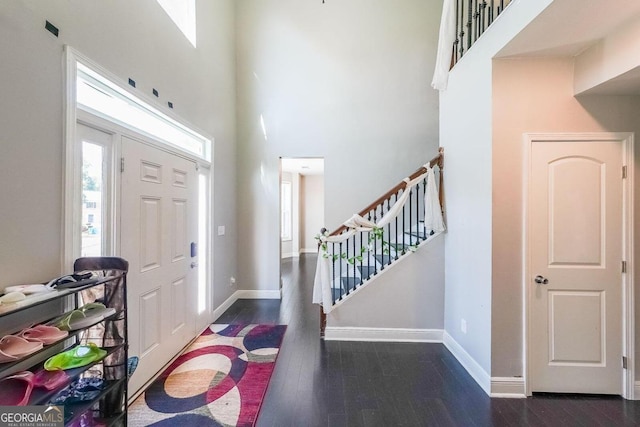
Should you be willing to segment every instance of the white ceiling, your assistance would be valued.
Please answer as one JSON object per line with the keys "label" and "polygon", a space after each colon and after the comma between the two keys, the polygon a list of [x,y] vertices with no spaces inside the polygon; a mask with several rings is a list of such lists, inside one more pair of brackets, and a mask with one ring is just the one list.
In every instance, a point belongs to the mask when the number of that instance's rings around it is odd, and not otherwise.
{"label": "white ceiling", "polygon": [[[578,55],[618,28],[640,19],[640,0],[555,0],[529,25],[522,31],[499,52],[497,57],[574,56]],[[585,92],[589,94],[626,95],[640,95],[640,69],[634,69]]]}
{"label": "white ceiling", "polygon": [[498,57],[521,56],[573,56],[577,55],[617,28],[633,20],[637,19],[640,15],[640,0],[555,0],[529,25],[522,31],[499,52]]}
{"label": "white ceiling", "polygon": [[281,168],[283,172],[293,172],[302,175],[320,175],[324,174],[324,158],[281,158]]}

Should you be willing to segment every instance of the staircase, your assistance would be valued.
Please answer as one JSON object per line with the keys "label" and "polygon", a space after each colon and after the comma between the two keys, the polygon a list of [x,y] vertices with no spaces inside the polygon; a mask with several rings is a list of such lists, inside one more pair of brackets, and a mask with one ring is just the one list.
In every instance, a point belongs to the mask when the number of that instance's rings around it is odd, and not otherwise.
{"label": "staircase", "polygon": [[[324,228],[318,237],[319,243],[319,253],[314,290],[314,302],[322,305],[322,331],[325,324],[325,315],[393,265],[432,239],[442,230],[443,168],[444,155],[442,147],[438,155],[425,165],[405,179],[331,233]],[[439,168],[439,180],[435,174],[433,168]]]}
{"label": "staircase", "polygon": [[[389,242],[382,243],[377,241],[375,246],[370,249],[367,254],[360,259],[351,260],[347,258],[340,258],[332,262],[332,269],[333,275],[332,286],[333,300],[336,304],[348,296],[359,287],[374,278],[393,263],[400,260],[404,256],[418,248],[421,244],[426,242],[430,237],[435,236],[435,231],[424,229],[424,220],[417,220],[417,229],[402,231]],[[353,239],[353,243],[358,244],[358,239]],[[333,246],[330,250],[333,254]]]}

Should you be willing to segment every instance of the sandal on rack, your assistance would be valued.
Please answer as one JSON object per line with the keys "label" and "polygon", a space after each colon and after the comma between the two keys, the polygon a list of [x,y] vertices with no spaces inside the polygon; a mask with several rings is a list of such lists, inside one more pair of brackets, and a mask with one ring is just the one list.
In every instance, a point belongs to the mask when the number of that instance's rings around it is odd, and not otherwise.
{"label": "sandal on rack", "polygon": [[18,302],[23,300],[26,298],[25,294],[21,292],[14,291],[12,292],[8,292],[4,294],[4,295],[0,297],[0,304],[9,304]]}
{"label": "sandal on rack", "polygon": [[92,273],[87,273],[85,274],[75,274],[62,276],[54,279],[47,283],[45,286],[51,289],[58,289],[75,288],[93,284],[97,283],[100,280],[97,278],[92,278]]}
{"label": "sandal on rack", "polygon": [[42,325],[37,325],[24,330],[18,335],[21,337],[29,341],[37,342],[41,342],[45,345],[49,345],[60,340],[68,335],[68,331],[64,331],[54,326]]}
{"label": "sandal on rack", "polygon": [[21,359],[43,348],[43,342],[32,342],[20,337],[12,335],[8,335],[0,339],[0,363],[4,363],[16,361]]}
{"label": "sandal on rack", "polygon": [[23,371],[4,378],[0,380],[0,389],[3,391],[0,394],[0,406],[24,406],[28,404],[34,385],[34,374],[29,371]]}
{"label": "sandal on rack", "polygon": [[96,302],[88,303],[78,309],[85,314],[86,317],[100,317],[103,319],[108,317],[116,313],[115,308],[107,308],[104,304]]}
{"label": "sandal on rack", "polygon": [[9,286],[4,289],[5,293],[14,292],[19,292],[25,295],[27,295],[45,292],[51,292],[52,289],[43,284],[25,284],[23,285],[19,285]]}
{"label": "sandal on rack", "polygon": [[65,370],[85,366],[103,359],[107,354],[106,350],[100,348],[93,343],[89,343],[86,345],[81,345],[53,356],[45,361],[44,368],[49,371],[58,370]]}
{"label": "sandal on rack", "polygon": [[105,387],[105,383],[103,379],[99,378],[80,378],[74,382],[66,389],[57,395],[57,396],[49,402],[55,405],[68,405],[95,399]]}
{"label": "sandal on rack", "polygon": [[69,382],[70,378],[63,370],[48,371],[44,369],[41,369],[35,373],[33,381],[35,386],[44,388],[48,390],[52,390],[56,389]]}
{"label": "sandal on rack", "polygon": [[116,310],[113,308],[108,308],[103,305],[105,304],[95,303],[89,303],[77,309],[65,314],[54,322],[55,326],[62,330],[71,331],[84,328],[96,323],[111,315],[115,314]]}

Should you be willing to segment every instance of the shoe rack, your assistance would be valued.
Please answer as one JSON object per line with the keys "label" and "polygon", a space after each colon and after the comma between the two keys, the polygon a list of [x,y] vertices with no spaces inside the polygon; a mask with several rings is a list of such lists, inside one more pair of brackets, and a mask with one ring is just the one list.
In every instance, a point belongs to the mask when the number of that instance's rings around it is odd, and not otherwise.
{"label": "shoe rack", "polygon": [[[2,393],[25,394],[17,397],[15,401],[27,405],[49,405],[64,406],[65,426],[126,426],[128,372],[127,368],[128,354],[126,292],[127,261],[114,257],[89,257],[77,259],[73,266],[76,273],[91,273],[94,280],[78,282],[77,286],[67,283],[64,288],[28,295],[21,301],[0,304],[0,339],[9,335],[17,336],[36,325],[52,325],[75,310],[80,312],[88,304],[101,303],[109,310],[104,310],[106,317],[98,316],[91,322],[84,322],[81,327],[69,331],[67,336],[56,338],[25,355],[19,354],[16,360],[0,363],[0,389]],[[83,366],[64,368],[63,380],[56,381],[55,388],[49,389],[36,383],[28,383],[34,374],[43,373],[46,361],[62,353],[82,355],[81,351],[73,352],[82,346],[100,349],[101,358],[92,362],[75,360],[75,365],[87,363]],[[100,385],[99,390],[90,394],[72,393],[77,384],[85,383],[89,380]],[[61,402],[68,394],[76,397]]]}

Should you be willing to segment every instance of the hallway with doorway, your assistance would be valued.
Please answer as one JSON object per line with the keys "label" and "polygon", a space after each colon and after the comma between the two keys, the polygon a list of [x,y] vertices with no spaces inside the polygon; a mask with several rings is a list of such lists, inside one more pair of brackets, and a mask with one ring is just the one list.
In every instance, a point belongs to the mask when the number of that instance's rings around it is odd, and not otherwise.
{"label": "hallway with doorway", "polygon": [[619,426],[640,424],[640,402],[627,401],[618,397],[541,394],[527,399],[490,399],[447,349],[440,343],[406,343],[321,341],[319,337],[319,308],[310,302],[316,262],[316,254],[304,254],[297,258],[284,259],[282,263],[283,293],[282,300],[238,300],[215,322],[221,324],[275,323],[288,325],[279,357],[256,426],[330,426],[462,426],[547,426],[568,425]]}

